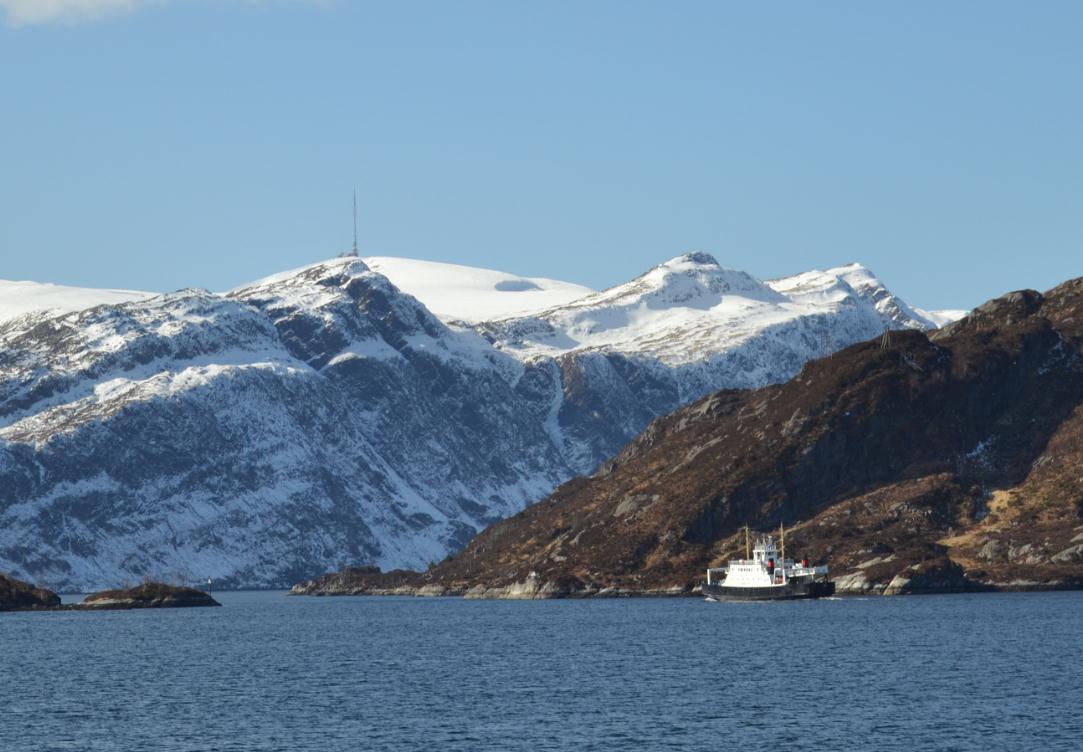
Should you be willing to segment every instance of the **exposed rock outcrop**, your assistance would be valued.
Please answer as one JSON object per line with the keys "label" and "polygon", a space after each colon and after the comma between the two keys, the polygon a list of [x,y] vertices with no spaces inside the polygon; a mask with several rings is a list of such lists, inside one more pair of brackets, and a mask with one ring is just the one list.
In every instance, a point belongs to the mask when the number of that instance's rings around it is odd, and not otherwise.
{"label": "exposed rock outcrop", "polygon": [[193,588],[153,582],[149,582],[131,588],[103,591],[88,595],[76,608],[88,610],[124,610],[150,608],[169,608],[214,607],[222,605],[207,592]]}
{"label": "exposed rock outcrop", "polygon": [[31,610],[48,610],[58,607],[61,603],[61,599],[56,593],[19,580],[13,579],[0,573],[0,611]]}
{"label": "exposed rock outcrop", "polygon": [[892,595],[914,593],[953,593],[973,591],[993,588],[983,588],[976,583],[968,579],[964,570],[959,564],[946,557],[941,558],[912,565],[894,576],[882,592],[886,595]]}
{"label": "exposed rock outcrop", "polygon": [[444,590],[435,588],[422,594],[421,589],[424,584],[420,573],[406,570],[395,570],[384,573],[377,567],[369,567],[347,567],[339,572],[328,574],[294,585],[289,591],[288,595],[374,595],[423,594],[442,595]]}
{"label": "exposed rock outcrop", "polygon": [[193,588],[154,582],[147,582],[135,587],[103,591],[89,595],[80,602],[73,604],[63,604],[60,596],[53,592],[0,574],[0,611],[36,611],[125,610],[147,608],[177,608],[217,606],[221,605],[207,592]]}

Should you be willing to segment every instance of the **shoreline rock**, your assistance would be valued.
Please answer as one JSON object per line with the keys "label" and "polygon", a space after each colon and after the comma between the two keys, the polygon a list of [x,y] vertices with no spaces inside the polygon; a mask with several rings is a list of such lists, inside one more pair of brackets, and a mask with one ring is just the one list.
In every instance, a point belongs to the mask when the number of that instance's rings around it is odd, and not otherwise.
{"label": "shoreline rock", "polygon": [[209,593],[194,588],[150,582],[131,588],[100,591],[89,595],[80,602],[64,604],[57,593],[0,574],[0,612],[129,610],[149,608],[181,608],[222,606]]}
{"label": "shoreline rock", "polygon": [[61,597],[53,592],[43,588],[39,588],[29,583],[11,578],[0,573],[0,611],[52,610],[61,606]]}
{"label": "shoreline rock", "polygon": [[194,588],[150,582],[132,588],[97,592],[87,596],[82,602],[74,605],[77,610],[125,610],[149,608],[221,607],[220,603],[207,592]]}
{"label": "shoreline rock", "polygon": [[[313,579],[296,584],[288,591],[287,595],[331,596],[336,595],[414,595],[416,590],[423,589],[423,573],[406,570],[394,570],[384,573],[378,567],[347,567],[339,572],[329,573]],[[443,594],[433,591],[433,595]]]}
{"label": "shoreline rock", "polygon": [[[288,594],[314,597],[363,596],[456,597],[470,600],[542,600],[565,599],[697,597],[702,593],[700,584],[643,587],[595,583],[584,584],[575,579],[564,582],[545,581],[534,572],[522,581],[506,584],[444,584],[434,580],[430,573],[397,570],[385,573],[374,567],[344,569],[295,585]],[[908,566],[884,581],[867,579],[864,571],[849,572],[833,579],[838,597],[925,595],[956,593],[1033,592],[1083,590],[1083,582],[1072,579],[1038,581],[1022,580],[1001,581],[985,578],[985,572],[968,573],[961,565],[945,556]]]}

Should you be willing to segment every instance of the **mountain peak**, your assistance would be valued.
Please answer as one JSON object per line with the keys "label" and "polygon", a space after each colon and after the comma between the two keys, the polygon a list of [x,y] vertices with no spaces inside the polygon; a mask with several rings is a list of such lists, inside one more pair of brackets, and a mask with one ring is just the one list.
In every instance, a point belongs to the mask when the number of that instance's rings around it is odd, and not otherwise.
{"label": "mountain peak", "polygon": [[630,296],[674,304],[680,304],[702,298],[710,298],[715,305],[723,294],[735,294],[753,299],[775,301],[783,298],[759,280],[744,272],[722,267],[712,255],[702,252],[691,252],[673,258],[657,266],[629,283],[612,288],[606,293],[615,293],[622,298]]}
{"label": "mountain peak", "polygon": [[355,257],[337,257],[271,275],[243,285],[233,290],[228,294],[234,294],[284,283],[289,284],[302,284],[319,283],[324,280],[353,278],[371,270],[362,259]]}
{"label": "mountain peak", "polygon": [[659,267],[673,268],[693,266],[701,266],[721,268],[721,266],[718,262],[710,253],[695,251],[690,252],[674,257],[659,265]]}

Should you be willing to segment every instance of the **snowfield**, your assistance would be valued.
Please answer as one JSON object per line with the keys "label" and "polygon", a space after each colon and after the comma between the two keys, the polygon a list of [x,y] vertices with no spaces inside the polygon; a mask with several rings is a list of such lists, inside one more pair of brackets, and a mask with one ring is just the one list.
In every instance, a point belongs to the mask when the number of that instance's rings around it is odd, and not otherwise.
{"label": "snowfield", "polygon": [[50,311],[54,313],[63,313],[80,310],[103,304],[116,304],[149,298],[153,294],[136,291],[84,288],[25,281],[14,281],[0,280],[0,321],[36,311]]}
{"label": "snowfield", "polygon": [[368,257],[363,260],[371,269],[384,275],[401,290],[415,297],[441,320],[473,323],[531,313],[566,304],[594,293],[592,289],[576,284],[541,278],[522,277],[490,270],[444,263],[388,257]]}
{"label": "snowfield", "polygon": [[597,293],[579,285],[433,262],[386,258],[339,258],[284,272],[221,294],[189,289],[163,295],[0,282],[0,357],[0,570],[63,590],[91,590],[151,576],[192,581],[213,577],[224,586],[279,587],[346,565],[419,568],[461,548],[475,532],[547,495],[559,483],[595,469],[656,418],[719,388],[757,386],[790,378],[806,361],[893,328],[934,328],[947,318],[912,308],[891,294],[871,272],[856,264],[766,282],[721,266],[707,254],[686,254],[663,263],[630,282]]}

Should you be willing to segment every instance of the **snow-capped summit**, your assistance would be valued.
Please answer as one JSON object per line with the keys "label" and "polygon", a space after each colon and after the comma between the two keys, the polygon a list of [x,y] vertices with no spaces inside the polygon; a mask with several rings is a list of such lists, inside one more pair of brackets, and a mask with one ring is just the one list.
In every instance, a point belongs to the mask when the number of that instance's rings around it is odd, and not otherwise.
{"label": "snow-capped summit", "polygon": [[255,290],[284,284],[288,286],[301,287],[311,284],[320,284],[321,280],[345,277],[354,277],[371,270],[363,259],[351,256],[344,256],[316,262],[307,265],[271,275],[243,285],[226,294],[234,294],[247,290]]}
{"label": "snow-capped summit", "polygon": [[858,263],[851,264],[822,271],[816,270],[768,282],[772,288],[784,294],[793,301],[811,304],[838,303],[848,298],[854,297],[873,306],[878,312],[905,328],[935,328],[934,323],[888,291],[885,285],[870,270]]}
{"label": "snow-capped summit", "polygon": [[564,308],[596,308],[606,306],[634,307],[641,306],[656,309],[676,307],[709,308],[720,304],[723,295],[737,295],[744,298],[759,300],[781,300],[781,296],[747,273],[723,268],[710,254],[695,252],[675,257],[655,267],[630,282],[615,286],[570,304]]}
{"label": "snow-capped summit", "polygon": [[[863,333],[871,337],[888,327],[933,328],[932,322],[919,315],[891,294],[873,274],[858,264],[822,271],[815,271],[765,283],[746,273],[723,268],[709,254],[693,253],[679,256],[657,266],[632,281],[531,316],[493,321],[478,326],[485,336],[502,349],[523,359],[586,350],[613,352],[659,358],[672,365],[699,362],[785,324],[823,315],[840,315],[850,323],[846,340]],[[828,353],[837,346],[836,339],[830,336],[826,342],[808,347],[807,357]],[[759,386],[755,379],[771,380],[763,373],[740,386]]]}
{"label": "snow-capped summit", "polygon": [[935,329],[964,317],[969,311],[958,309],[930,311],[911,306],[890,292],[882,281],[870,270],[859,263],[850,264],[821,271],[815,270],[785,278],[768,281],[771,287],[786,295],[792,300],[815,304],[833,301],[838,303],[852,296],[872,305],[878,312],[904,328],[919,329]]}

